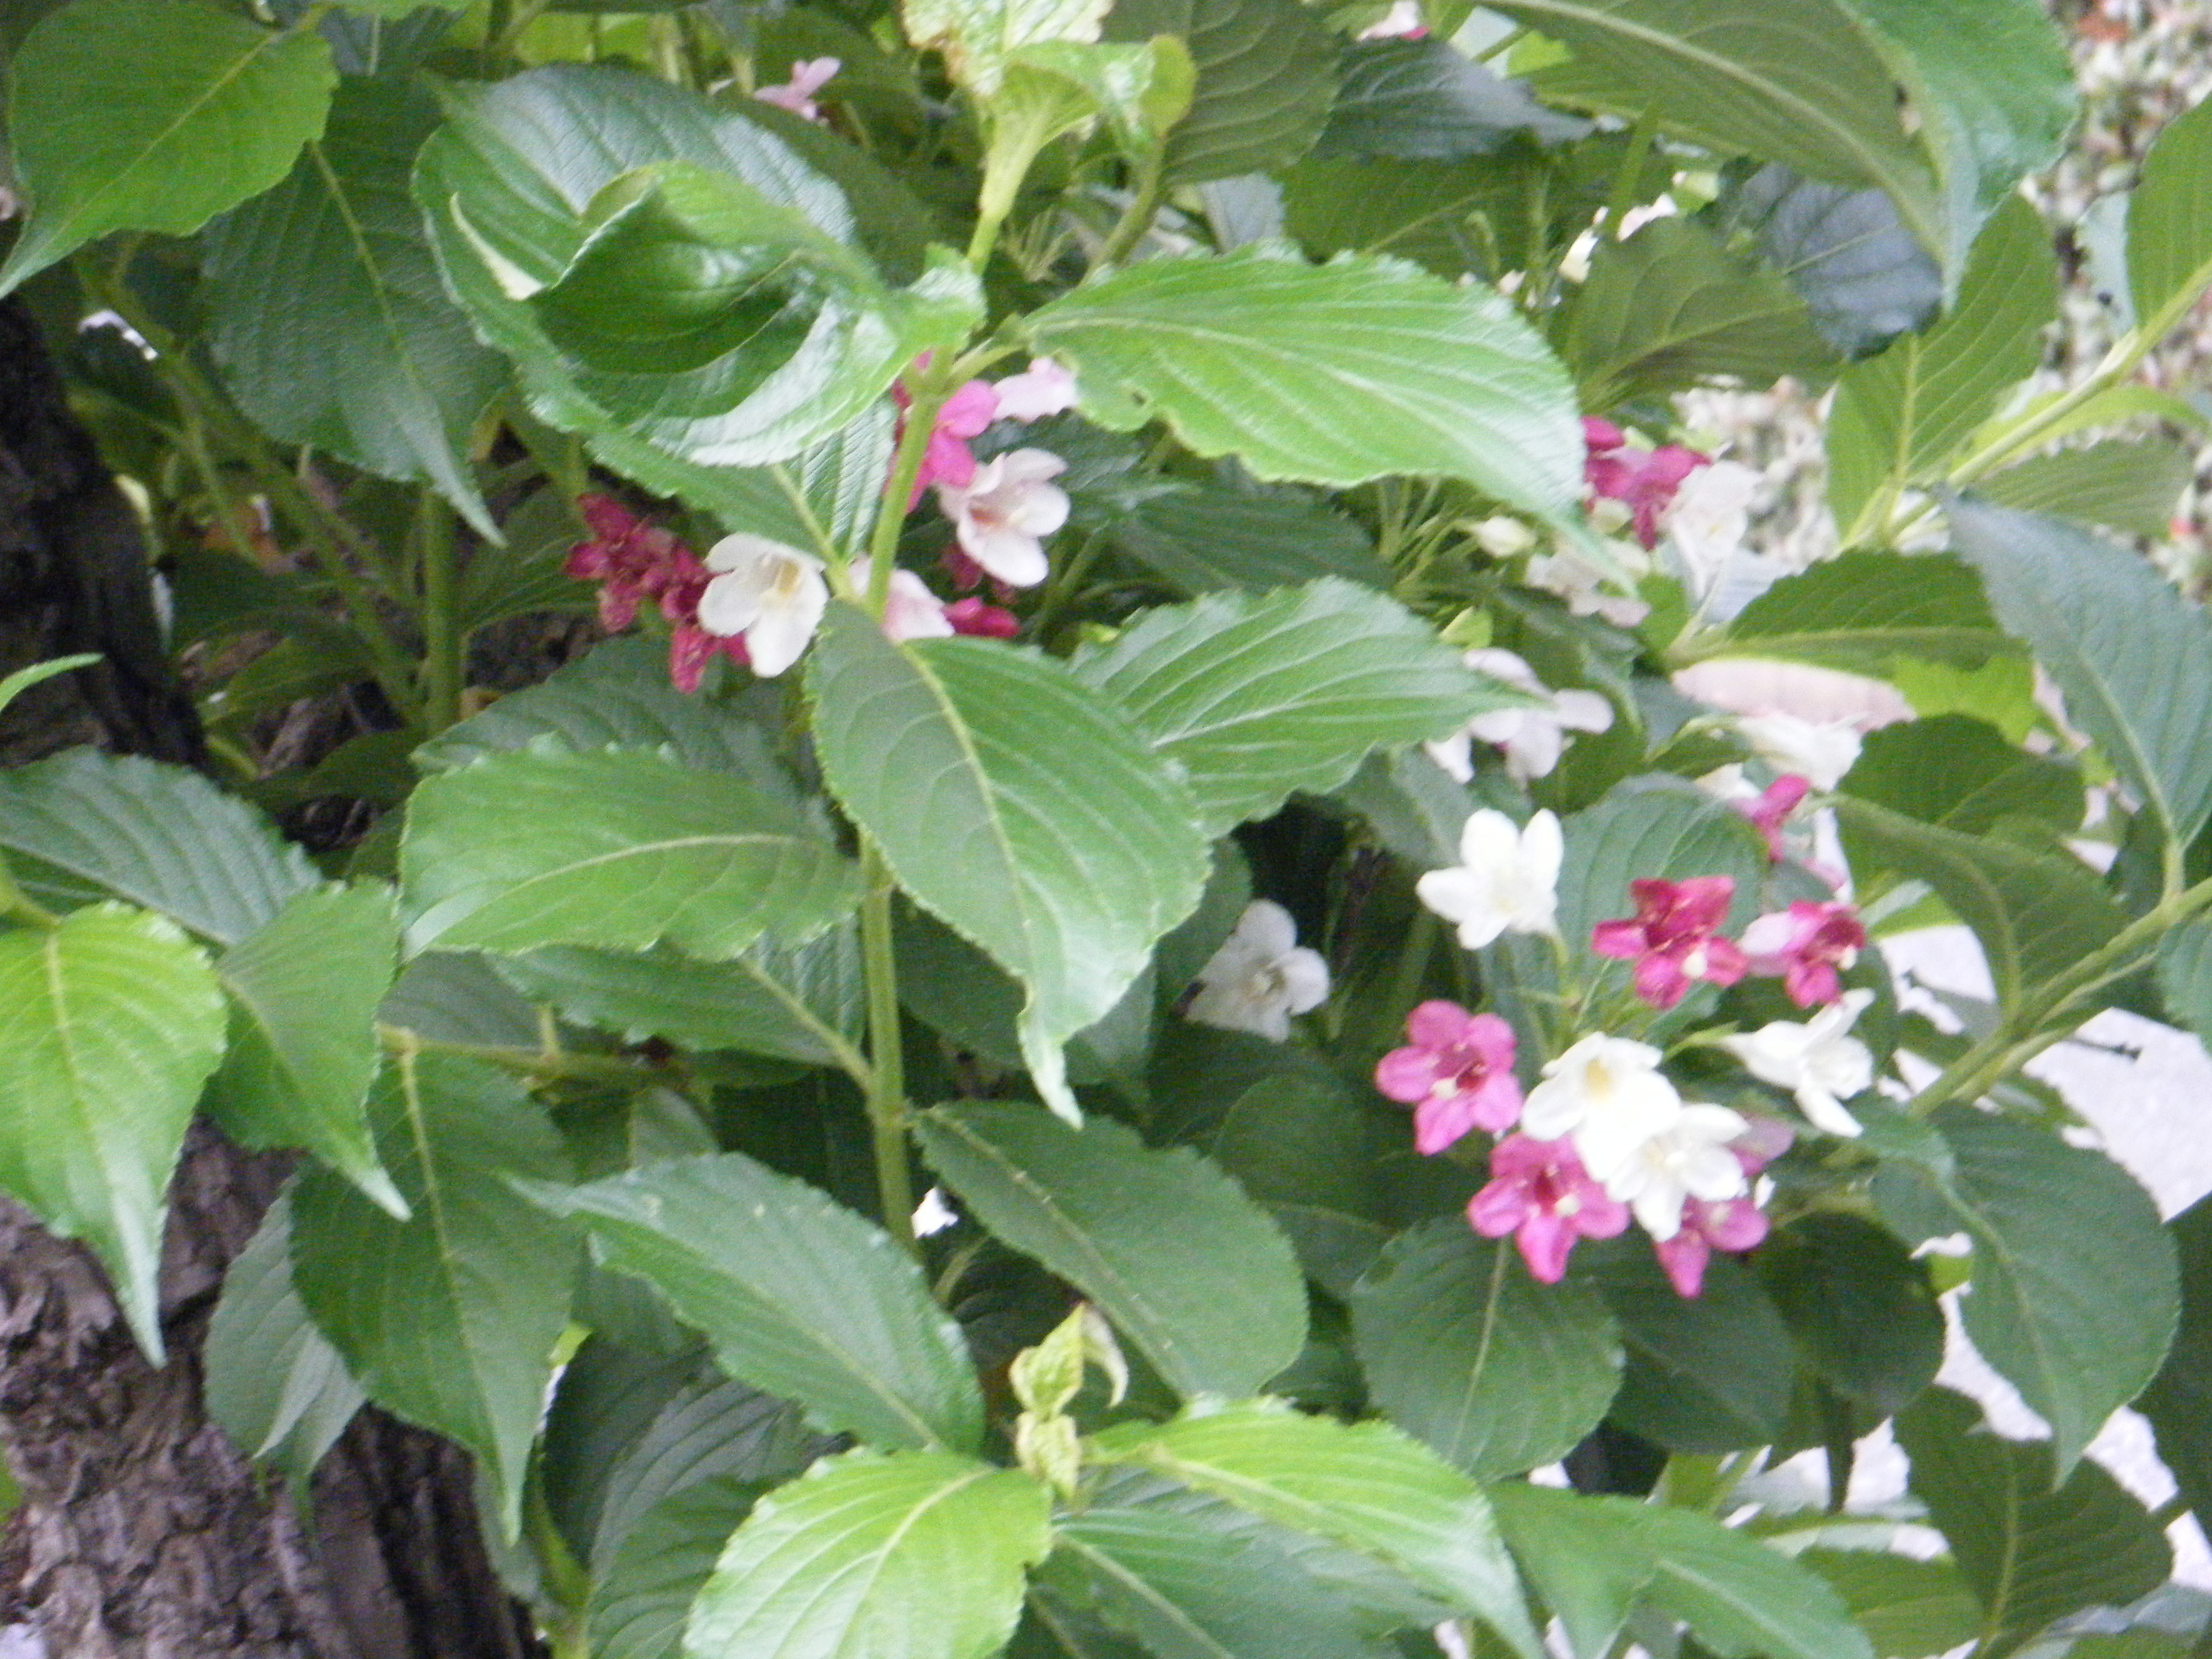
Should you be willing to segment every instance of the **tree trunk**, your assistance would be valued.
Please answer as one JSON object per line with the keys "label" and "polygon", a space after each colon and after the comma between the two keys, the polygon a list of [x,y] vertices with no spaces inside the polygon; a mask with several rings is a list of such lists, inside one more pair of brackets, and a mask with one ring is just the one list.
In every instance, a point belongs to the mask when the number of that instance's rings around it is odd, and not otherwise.
{"label": "tree trunk", "polygon": [[[517,1659],[538,1650],[525,1616],[496,1583],[477,1526],[467,1458],[447,1443],[365,1409],[316,1474],[312,1535],[279,1488],[261,1480],[203,1410],[199,1351],[224,1271],[283,1181],[286,1159],[242,1153],[204,1122],[193,1127],[171,1190],[161,1292],[170,1363],[156,1371],[134,1346],[100,1269],[79,1246],[55,1238],[20,1207],[0,1199],[0,1443],[23,1494],[0,1552],[13,1594],[8,1616],[36,1632],[50,1659]],[[167,662],[136,518],[64,404],[61,386],[28,312],[0,301],[0,672],[70,652],[98,651],[103,664],[34,689],[0,724],[0,751],[15,760],[82,741],[190,764],[204,752],[192,705]]]}

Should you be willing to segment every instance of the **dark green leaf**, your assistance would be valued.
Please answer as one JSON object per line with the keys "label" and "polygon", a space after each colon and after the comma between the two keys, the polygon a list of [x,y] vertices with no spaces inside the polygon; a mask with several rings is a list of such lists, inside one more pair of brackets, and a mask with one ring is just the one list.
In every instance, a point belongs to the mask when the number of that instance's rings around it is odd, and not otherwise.
{"label": "dark green leaf", "polygon": [[2174,1475],[2182,1495],[2203,1526],[2212,1519],[2212,1200],[2202,1200],[2166,1224],[2180,1265],[2181,1310],[2175,1340],[2161,1369],[2136,1404],[2153,1426],[2160,1457]]}
{"label": "dark green leaf", "polygon": [[1570,143],[1591,131],[1589,123],[1558,113],[1538,102],[1519,83],[1502,79],[1441,39],[1364,40],[1345,50],[1335,105],[1314,153],[1319,157],[1383,157],[1422,161],[1455,161],[1491,153],[1516,132],[1526,132],[1544,143]]}
{"label": "dark green leaf", "polygon": [[615,1559],[666,1498],[706,1483],[733,1479],[757,1490],[794,1478],[836,1443],[806,1429],[799,1408],[742,1383],[727,1380],[692,1383],[674,1394],[605,1474],[605,1493],[592,1537],[590,1558],[595,1564]]}
{"label": "dark green leaf", "polygon": [[1104,20],[1107,39],[1136,42],[1162,33],[1183,39],[1197,74],[1191,110],[1170,133],[1165,154],[1165,176],[1192,183],[1278,169],[1304,155],[1320,134],[1335,94],[1336,41],[1311,10],[1293,0],[1119,0]]}
{"label": "dark green leaf", "polygon": [[1894,1415],[1933,1381],[1944,1357],[1945,1325],[1927,1269],[1893,1234],[1848,1212],[1815,1211],[1774,1231],[1756,1262],[1771,1297],[1814,1370],[1832,1388],[1862,1406],[1877,1420]]}
{"label": "dark green leaf", "polygon": [[1376,588],[1388,587],[1389,576],[1364,532],[1352,520],[1316,503],[1279,495],[1238,494],[1219,488],[1185,485],[1149,495],[1109,522],[1105,532],[1115,549],[1193,596],[1219,589],[1263,591],[1327,577],[1340,577]]}
{"label": "dark green leaf", "polygon": [[2155,437],[2139,441],[2111,440],[2028,460],[1988,477],[1979,486],[1990,500],[2006,507],[2078,520],[2138,536],[2156,537],[2168,533],[2178,500],[2194,472],[2192,453],[2168,439]]}
{"label": "dark green leaf", "polygon": [[1735,217],[1753,232],[1759,251],[1780,270],[1805,301],[1816,327],[1831,345],[1848,356],[1859,356],[1931,321],[1946,295],[1944,271],[1900,219],[1894,201],[1878,189],[1856,189],[1808,179],[1778,164],[1761,168],[1744,184],[1732,204]]}
{"label": "dark green leaf", "polygon": [[2127,267],[2136,315],[2154,339],[2173,324],[2212,279],[2212,204],[2207,204],[2202,185],[2208,164],[2212,164],[2212,101],[2201,101],[2162,130],[2144,162],[2141,180],[2130,198],[2127,222]]}
{"label": "dark green leaf", "polygon": [[1900,656],[1971,668],[2014,648],[1996,625],[1975,573],[1950,556],[1856,551],[1781,579],[1745,608],[1729,625],[1728,647],[1748,654],[1783,658],[1858,672],[1882,672]]}
{"label": "dark green leaf", "polygon": [[593,1578],[585,1614],[593,1659],[679,1659],[684,1625],[691,1603],[708,1579],[728,1537],[751,1511],[761,1487],[736,1477],[722,1476],[678,1490],[647,1512]]}
{"label": "dark green leaf", "polygon": [[2048,829],[2054,839],[2079,830],[2085,808],[2084,786],[2074,769],[2012,747],[1994,728],[1967,715],[1946,714],[1888,726],[1868,734],[1859,759],[1840,786],[1844,793],[1914,819],[1968,836],[1986,836],[2005,820],[2027,819]]}
{"label": "dark green leaf", "polygon": [[1878,1659],[1929,1659],[1973,1642],[1982,1629],[1981,1610],[1954,1566],[1948,1562],[1924,1560],[1865,1550],[1816,1547],[1800,1552],[1796,1560],[1829,1582],[1870,1639]]}

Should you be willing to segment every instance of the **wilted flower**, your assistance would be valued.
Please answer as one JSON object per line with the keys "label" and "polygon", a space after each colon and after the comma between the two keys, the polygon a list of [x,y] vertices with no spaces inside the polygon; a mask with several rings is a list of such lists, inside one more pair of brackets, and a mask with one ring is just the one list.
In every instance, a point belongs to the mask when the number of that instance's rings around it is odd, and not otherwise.
{"label": "wilted flower", "polygon": [[641,605],[648,600],[664,604],[671,592],[697,583],[702,572],[696,557],[671,531],[639,518],[613,498],[597,493],[580,496],[576,506],[592,536],[570,550],[562,568],[569,577],[601,583],[599,607],[602,625],[612,631],[630,626]]}
{"label": "wilted flower", "polygon": [[1680,1212],[1679,1230],[1670,1237],[1653,1240],[1654,1252],[1677,1293],[1686,1299],[1701,1294],[1704,1276],[1713,1251],[1738,1252],[1753,1249],[1764,1241],[1770,1230],[1769,1218],[1750,1197],[1741,1196],[1716,1200],[1692,1197],[1685,1200]]}
{"label": "wilted flower", "polygon": [[1049,481],[1065,472],[1066,462],[1045,450],[1024,448],[1011,451],[976,467],[963,487],[940,482],[936,489],[940,507],[955,522],[959,548],[993,577],[1014,587],[1031,586],[1043,580],[1048,568],[1042,538],[1059,530],[1066,522],[1070,503],[1065,493]]}
{"label": "wilted flower", "polygon": [[1447,1000],[1431,1000],[1416,1006],[1407,1019],[1408,1045],[1385,1054],[1374,1072],[1377,1089],[1388,1098],[1414,1106],[1415,1146],[1423,1155],[1442,1152],[1475,1127],[1495,1133],[1511,1127],[1521,1109],[1522,1093],[1512,1071],[1517,1041],[1507,1022],[1492,1013],[1474,1014]]}
{"label": "wilted flower", "polygon": [[1806,1023],[1773,1021],[1754,1032],[1728,1036],[1723,1044],[1759,1079],[1791,1091],[1808,1121],[1825,1132],[1846,1138],[1861,1135],[1863,1127],[1840,1102],[1869,1089],[1874,1080],[1874,1060],[1865,1043],[1847,1033],[1857,1017],[1875,999],[1871,990],[1850,991]]}
{"label": "wilted flower", "polygon": [[1542,1079],[1528,1093],[1521,1126],[1528,1135],[1547,1140],[1571,1135],[1584,1165],[1603,1182],[1647,1141],[1674,1126],[1684,1109],[1674,1085],[1659,1072],[1660,1050],[1641,1042],[1594,1033],[1581,1039],[1542,1068]]}
{"label": "wilted flower", "polygon": [[708,634],[742,636],[755,674],[775,678],[796,662],[821,621],[829,597],[821,560],[767,538],[741,533],[724,538],[709,551],[704,564],[714,574],[698,599],[697,622]]}
{"label": "wilted flower", "polygon": [[816,59],[795,61],[791,66],[789,79],[784,83],[758,88],[753,94],[757,99],[787,110],[811,120],[817,119],[820,112],[812,95],[839,72],[842,61],[832,56]]}
{"label": "wilted flower", "polygon": [[1747,969],[1744,951],[1715,933],[1725,918],[1735,891],[1731,877],[1691,878],[1678,884],[1658,879],[1638,879],[1629,884],[1637,907],[1634,917],[1599,922],[1593,929],[1590,948],[1600,956],[1634,961],[1633,983],[1637,994],[1656,1008],[1667,1009],[1679,1002],[1692,983],[1701,980],[1724,986],[1735,983]]}
{"label": "wilted flower", "polygon": [[1478,739],[1502,749],[1509,775],[1522,783],[1548,775],[1556,767],[1565,745],[1567,731],[1597,732],[1609,729],[1614,714],[1610,702],[1596,692],[1571,689],[1553,692],[1543,686],[1525,660],[1511,651],[1492,647],[1469,651],[1462,657],[1465,665],[1547,701],[1547,706],[1510,708],[1475,715],[1462,731],[1446,738],[1425,743],[1424,748],[1438,766],[1462,784],[1473,780],[1472,741]]}
{"label": "wilted flower", "polygon": [[994,383],[997,417],[1030,422],[1074,408],[1078,396],[1074,376],[1063,366],[1048,357],[1032,358],[1025,370]]}
{"label": "wilted flower", "polygon": [[678,623],[671,634],[669,656],[670,679],[676,689],[687,693],[697,690],[707,665],[719,656],[739,666],[750,666],[750,660],[743,635],[721,636],[710,632],[693,620]]}
{"label": "wilted flower", "polygon": [[1493,1148],[1490,1165],[1492,1179],[1468,1203],[1467,1212],[1471,1227],[1485,1237],[1499,1238],[1511,1233],[1531,1275],[1543,1283],[1557,1283],[1563,1277],[1569,1255],[1580,1238],[1609,1238],[1621,1234],[1630,1221],[1627,1207],[1612,1199],[1585,1171],[1571,1145],[1564,1140],[1541,1141],[1523,1133],[1510,1136]]}
{"label": "wilted flower", "polygon": [[1488,945],[1504,933],[1553,933],[1556,930],[1556,887],[1565,846],[1558,817],[1547,809],[1534,813],[1524,830],[1499,811],[1483,808],[1471,814],[1463,827],[1460,845],[1462,865],[1424,873],[1417,883],[1417,894],[1426,908],[1456,925],[1458,941],[1466,949]]}
{"label": "wilted flower", "polygon": [[1020,621],[1012,611],[988,603],[979,597],[970,596],[945,605],[943,613],[955,634],[1002,639],[1012,639],[1019,633]]}
{"label": "wilted flower", "polygon": [[1796,901],[1783,911],[1759,916],[1746,930],[1741,942],[1751,973],[1781,977],[1789,999],[1800,1008],[1832,1002],[1840,994],[1839,969],[1850,969],[1868,942],[1865,929],[1854,908],[1846,902]]}
{"label": "wilted flower", "polygon": [[1197,993],[1186,1011],[1193,1021],[1220,1028],[1250,1032],[1279,1042],[1288,1039],[1290,1017],[1318,1007],[1328,996],[1330,981],[1327,964],[1317,952],[1297,945],[1295,923],[1280,904],[1258,899],[1247,906],[1231,935],[1199,972]]}
{"label": "wilted flower", "polygon": [[1680,1228],[1684,1202],[1692,1198],[1717,1201],[1745,1194],[1748,1183],[1745,1170],[1729,1145],[1748,1127],[1743,1116],[1729,1109],[1705,1103],[1683,1103],[1670,1124],[1638,1141],[1615,1162],[1601,1164],[1579,1135],[1577,1141],[1587,1165],[1611,1197],[1628,1204],[1640,1225],[1657,1241],[1670,1240]]}

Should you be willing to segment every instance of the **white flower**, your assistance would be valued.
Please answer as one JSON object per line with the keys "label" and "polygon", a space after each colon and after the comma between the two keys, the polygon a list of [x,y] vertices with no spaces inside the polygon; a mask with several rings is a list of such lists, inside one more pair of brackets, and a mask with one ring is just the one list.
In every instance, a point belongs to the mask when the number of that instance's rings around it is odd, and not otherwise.
{"label": "white flower", "polygon": [[911,1226],[916,1237],[927,1237],[955,1226],[960,1218],[957,1211],[952,1207],[942,1188],[933,1186],[927,1189],[912,1213]]}
{"label": "white flower", "polygon": [[1849,721],[1814,722],[1785,713],[1740,716],[1736,726],[1756,754],[1782,773],[1802,775],[1818,790],[1832,792],[1856,763],[1862,750],[1861,732]]}
{"label": "white flower", "polygon": [[1758,472],[1736,462],[1722,460],[1696,469],[1680,484],[1662,522],[1665,531],[1690,574],[1692,588],[1700,593],[1706,592],[1741,550],[1748,531],[1750,504],[1761,480]]}
{"label": "white flower", "polygon": [[1657,1070],[1661,1051],[1641,1042],[1595,1034],[1583,1037],[1542,1068],[1542,1079],[1527,1095],[1520,1128],[1537,1140],[1554,1140],[1570,1134],[1589,1174],[1602,1183],[1636,1157],[1644,1144],[1674,1126],[1684,1109],[1674,1086]]}
{"label": "white flower", "polygon": [[[896,642],[920,638],[950,637],[955,631],[945,614],[945,606],[915,573],[903,568],[894,568],[890,580],[883,625],[886,636]],[[865,597],[871,589],[872,560],[864,557],[851,562],[848,573],[853,589]]]}
{"label": "white flower", "polygon": [[1497,515],[1478,521],[1470,528],[1472,537],[1483,551],[1495,558],[1511,558],[1530,551],[1536,544],[1536,534],[1524,521],[1508,515]]}
{"label": "white flower", "polygon": [[697,605],[698,623],[708,632],[720,635],[743,635],[752,672],[763,678],[775,678],[797,661],[820,622],[829,598],[822,561],[775,541],[741,532],[724,538],[712,547],[703,562],[717,574],[704,589]]}
{"label": "white flower", "polygon": [[1807,776],[1819,789],[1831,790],[1856,760],[1862,733],[1914,717],[1911,707],[1894,687],[1869,677],[1810,665],[1752,657],[1708,660],[1676,672],[1673,683],[1683,694],[1741,717],[1738,727],[1757,752],[1781,770]]}
{"label": "white flower", "polygon": [[1630,1206],[1638,1223],[1656,1240],[1665,1241],[1680,1231],[1682,1206],[1688,1197],[1713,1201],[1744,1195],[1749,1187],[1741,1163],[1729,1146],[1749,1128],[1748,1121],[1733,1110],[1708,1103],[1682,1104],[1674,1123],[1637,1145],[1607,1176],[1599,1177],[1609,1197]]}
{"label": "white flower", "polygon": [[1030,422],[1074,408],[1078,398],[1075,379],[1066,368],[1048,357],[1032,358],[1026,370],[994,383],[997,417]]}
{"label": "white flower", "polygon": [[1505,708],[1477,715],[1458,734],[1423,745],[1437,765],[1462,784],[1474,777],[1470,740],[1478,739],[1503,749],[1509,776],[1522,783],[1547,775],[1556,768],[1566,742],[1565,731],[1598,732],[1608,729],[1614,719],[1612,706],[1601,695],[1581,690],[1548,690],[1519,655],[1500,648],[1483,648],[1465,653],[1465,665],[1548,701],[1548,707]]}
{"label": "white flower", "polygon": [[1193,1021],[1220,1028],[1250,1032],[1279,1042],[1288,1039],[1290,1017],[1318,1007],[1328,996],[1330,979],[1327,965],[1318,952],[1297,945],[1294,921],[1282,907],[1270,901],[1256,900],[1247,906],[1232,933],[1196,977],[1199,989],[1186,1012]]}
{"label": "white flower", "polygon": [[1506,931],[1545,934],[1556,933],[1556,888],[1564,848],[1559,821],[1550,810],[1538,811],[1521,830],[1503,812],[1484,808],[1469,815],[1460,841],[1461,866],[1425,872],[1417,882],[1417,895],[1428,908],[1457,926],[1459,944],[1470,950],[1489,945]]}
{"label": "white flower", "polygon": [[842,61],[831,56],[820,58],[793,62],[787,82],[757,88],[753,95],[758,100],[787,109],[811,121],[818,118],[818,109],[811,95],[840,71]]}
{"label": "white flower", "polygon": [[1809,1122],[1827,1133],[1844,1137],[1858,1137],[1863,1127],[1839,1102],[1869,1089],[1874,1080],[1874,1060],[1865,1043],[1846,1033],[1874,997],[1872,990],[1852,989],[1806,1023],[1775,1021],[1752,1033],[1727,1037],[1723,1043],[1757,1079],[1792,1091]]}
{"label": "white flower", "polygon": [[1394,3],[1382,18],[1361,32],[1358,38],[1362,40],[1398,38],[1418,38],[1426,33],[1426,26],[1419,0],[1394,0]]}
{"label": "white flower", "polygon": [[[1620,628],[1633,628],[1649,614],[1650,606],[1635,595],[1613,590],[1614,576],[1577,548],[1565,544],[1552,554],[1530,558],[1522,571],[1526,583],[1564,599],[1573,615],[1595,615]],[[1650,556],[1634,541],[1608,538],[1606,547],[1623,571],[1632,579],[1650,574]],[[1597,506],[1619,505],[1601,500]]]}
{"label": "white flower", "polygon": [[994,579],[1016,587],[1035,586],[1044,579],[1048,568],[1041,538],[1059,530],[1066,521],[1070,507],[1066,495],[1048,481],[1066,471],[1066,462],[1048,451],[1021,447],[979,465],[966,488],[939,483],[936,489],[941,509],[956,522],[957,541],[963,551]]}

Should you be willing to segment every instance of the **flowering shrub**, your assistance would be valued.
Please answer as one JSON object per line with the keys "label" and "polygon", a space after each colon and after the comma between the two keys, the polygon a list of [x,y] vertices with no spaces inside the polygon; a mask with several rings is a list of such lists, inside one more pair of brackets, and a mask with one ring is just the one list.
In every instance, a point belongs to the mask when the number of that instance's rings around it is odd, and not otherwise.
{"label": "flowering shrub", "polygon": [[[2197,1651],[2206,1607],[2168,1594],[2165,1522],[2081,1457],[2116,1409],[2138,1405],[2196,1513],[2212,1512],[2212,1211],[2172,1222],[2022,1067],[2107,1006],[2212,1031],[2212,625],[2113,531],[2166,515],[2190,405],[2132,377],[2212,280],[2212,112],[2173,124],[2126,209],[2127,330],[2093,377],[2026,397],[2055,296],[2052,235],[2014,188],[2061,153],[2072,108],[2062,46],[2031,0],[1958,0],[1940,20],[1861,0],[1307,6],[1296,0],[950,0],[592,12],[65,0],[23,35],[10,71],[14,169],[27,201],[0,283],[144,343],[82,388],[168,555],[177,647],[205,678],[219,779],[76,750],[0,777],[0,1188],[100,1258],[145,1351],[161,1354],[161,1197],[194,1113],[300,1165],[225,1289],[204,1358],[225,1430],[296,1482],[364,1400],[454,1440],[476,1460],[488,1531],[556,1652],[703,1659],[930,1659],[1628,1651],[1814,1659]],[[1672,392],[1790,377],[1833,386],[1828,461],[1842,556],[1794,571],[1755,548],[1761,477],[1676,424]],[[1900,994],[1882,939],[1939,920],[1979,939],[1993,994],[1936,1008]],[[2049,1431],[2002,1441],[1936,1380],[1951,1316]],[[361,726],[311,770],[261,775],[279,713],[341,692]],[[501,631],[555,612],[593,639],[537,684],[493,672]],[[1855,1449],[1886,1425],[1910,1462],[1909,1507],[1851,1508]],[[361,805],[314,863],[247,802]],[[242,492],[282,531],[268,568],[215,537]],[[149,53],[175,72],[126,108],[100,91]],[[1809,1452],[1826,1508],[1771,1473]]]}

